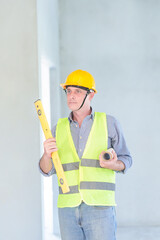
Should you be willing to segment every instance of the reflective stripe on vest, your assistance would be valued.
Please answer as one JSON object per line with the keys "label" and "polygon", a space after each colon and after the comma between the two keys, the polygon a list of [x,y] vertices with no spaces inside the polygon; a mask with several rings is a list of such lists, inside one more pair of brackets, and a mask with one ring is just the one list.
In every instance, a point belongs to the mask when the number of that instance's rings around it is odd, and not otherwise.
{"label": "reflective stripe on vest", "polygon": [[104,190],[108,190],[115,191],[115,184],[106,182],[81,182],[80,185],[80,189],[91,189]]}
{"label": "reflective stripe on vest", "polygon": [[58,207],[72,207],[77,206],[83,201],[89,205],[96,205],[115,206],[115,172],[111,170],[100,167],[99,160],[99,156],[102,151],[107,149],[108,132],[107,128],[106,119],[106,113],[95,113],[93,124],[87,141],[83,155],[81,161],[79,158],[75,148],[71,134],[70,129],[68,118],[63,119],[59,119],[56,130],[56,140],[59,154],[68,184],[70,188],[70,192],[66,194],[61,193],[63,192],[59,188]]}
{"label": "reflective stripe on vest", "polygon": [[70,171],[79,169],[79,162],[73,162],[75,163],[70,163],[62,164],[64,172],[65,171]]}
{"label": "reflective stripe on vest", "polygon": [[[102,168],[101,167],[99,161],[100,160],[90,159],[81,159],[81,166],[92,167]],[[79,162],[73,162],[75,163],[70,163],[62,164],[64,172],[65,171],[69,171],[79,169]]]}
{"label": "reflective stripe on vest", "polygon": [[85,158],[81,159],[81,166],[92,167],[94,167],[101,168],[99,160],[93,159],[83,159]]}
{"label": "reflective stripe on vest", "polygon": [[[81,182],[80,185],[80,189],[91,189],[104,190],[108,190],[115,191],[115,184],[111,183],[101,182]],[[78,187],[78,185],[74,186],[70,186],[70,192],[64,193],[65,194],[70,194],[77,193],[79,192]],[[59,193],[62,194],[63,194],[62,191],[61,187],[59,187]]]}
{"label": "reflective stripe on vest", "polygon": [[[70,186],[70,192],[64,193],[64,194],[68,194],[79,193],[78,186],[79,185],[74,185],[76,186]],[[62,194],[63,194],[62,190],[60,186],[59,188],[59,193]]]}

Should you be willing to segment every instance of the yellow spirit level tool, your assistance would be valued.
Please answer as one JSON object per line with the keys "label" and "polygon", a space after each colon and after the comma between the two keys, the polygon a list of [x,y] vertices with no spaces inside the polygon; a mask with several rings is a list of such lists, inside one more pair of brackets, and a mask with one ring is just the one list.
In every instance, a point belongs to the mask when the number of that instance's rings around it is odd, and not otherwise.
{"label": "yellow spirit level tool", "polygon": [[[70,191],[69,186],[68,188],[67,180],[66,180],[63,168],[58,155],[58,153],[57,151],[52,153],[52,159],[54,166],[55,167],[58,179],[63,193],[66,193]],[[42,128],[46,139],[51,138],[53,137],[50,129],[49,126],[46,116],[44,112],[43,106],[41,100],[38,100],[34,102],[37,112]]]}

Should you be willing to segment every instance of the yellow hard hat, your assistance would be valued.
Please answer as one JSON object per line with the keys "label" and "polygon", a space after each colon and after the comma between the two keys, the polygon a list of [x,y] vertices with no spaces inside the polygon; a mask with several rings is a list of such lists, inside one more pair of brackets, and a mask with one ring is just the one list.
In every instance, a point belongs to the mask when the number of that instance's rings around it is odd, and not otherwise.
{"label": "yellow hard hat", "polygon": [[66,89],[67,86],[77,86],[86,88],[92,90],[96,93],[97,92],[95,88],[95,81],[92,75],[86,71],[80,70],[76,70],[69,74],[67,78],[65,83],[60,84],[63,89]]}

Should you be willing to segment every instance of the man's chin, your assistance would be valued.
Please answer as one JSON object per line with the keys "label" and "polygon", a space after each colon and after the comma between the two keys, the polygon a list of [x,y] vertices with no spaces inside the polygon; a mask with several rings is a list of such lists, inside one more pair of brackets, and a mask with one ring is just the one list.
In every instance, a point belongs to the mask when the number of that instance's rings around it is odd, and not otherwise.
{"label": "man's chin", "polygon": [[78,107],[68,106],[71,111],[73,112],[78,110],[80,108],[77,106]]}
{"label": "man's chin", "polygon": [[75,104],[68,104],[68,106],[71,111],[75,111],[79,109],[79,108],[80,107]]}

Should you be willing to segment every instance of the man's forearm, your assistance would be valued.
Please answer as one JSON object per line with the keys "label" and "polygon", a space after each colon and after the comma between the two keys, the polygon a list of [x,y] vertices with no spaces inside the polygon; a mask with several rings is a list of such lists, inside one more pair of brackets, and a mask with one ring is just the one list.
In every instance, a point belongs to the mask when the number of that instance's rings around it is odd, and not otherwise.
{"label": "man's forearm", "polygon": [[48,173],[52,168],[52,164],[51,160],[52,162],[51,158],[48,158],[43,154],[42,158],[40,160],[40,166],[41,170],[45,173]]}

